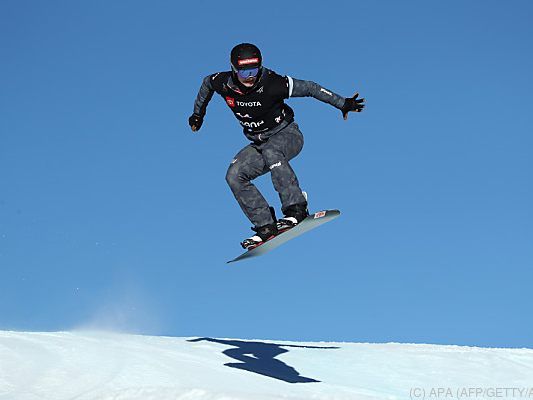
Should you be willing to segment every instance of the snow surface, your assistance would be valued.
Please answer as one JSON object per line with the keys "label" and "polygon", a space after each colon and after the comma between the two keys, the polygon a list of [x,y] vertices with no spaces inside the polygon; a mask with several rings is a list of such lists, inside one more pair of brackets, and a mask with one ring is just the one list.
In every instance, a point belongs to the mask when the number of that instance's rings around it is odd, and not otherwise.
{"label": "snow surface", "polygon": [[[193,400],[263,400],[286,399],[294,400],[323,399],[339,400],[400,399],[419,398],[424,389],[426,395],[442,393],[438,398],[455,398],[464,389],[485,389],[484,397],[498,397],[496,390],[506,388],[529,389],[529,392],[506,392],[507,398],[533,398],[533,349],[497,349],[419,344],[305,343],[259,340],[160,337],[96,332],[29,333],[0,331],[0,400],[122,399]],[[469,398],[482,398],[471,391]],[[451,392],[436,392],[446,388]]]}

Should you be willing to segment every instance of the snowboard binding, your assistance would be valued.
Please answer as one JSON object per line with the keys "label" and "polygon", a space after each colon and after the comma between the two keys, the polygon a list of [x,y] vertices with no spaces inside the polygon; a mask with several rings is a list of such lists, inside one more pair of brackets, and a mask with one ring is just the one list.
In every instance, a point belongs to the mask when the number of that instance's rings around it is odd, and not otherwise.
{"label": "snowboard binding", "polygon": [[307,199],[308,198],[307,194],[304,190],[302,193],[305,199],[304,203],[295,204],[290,206],[283,210],[285,215],[283,218],[277,219],[274,208],[270,206],[269,209],[274,223],[262,226],[250,228],[258,234],[244,240],[241,244],[242,247],[247,250],[251,250],[270,240],[280,234],[294,227],[302,221],[309,215]]}
{"label": "snowboard binding", "polygon": [[251,228],[257,233],[253,236],[244,240],[241,244],[242,247],[247,250],[251,250],[271,239],[278,235],[277,225],[274,223],[270,224],[260,227],[256,228],[255,226]]}
{"label": "snowboard binding", "polygon": [[293,205],[288,207],[284,212],[285,216],[277,221],[277,228],[280,234],[281,233],[294,227],[306,218],[309,214],[306,201],[306,203],[302,203]]}
{"label": "snowboard binding", "polygon": [[[252,227],[251,229],[257,233],[253,236],[244,240],[241,244],[242,247],[247,250],[251,250],[271,239],[278,235],[279,233],[276,222],[269,224],[259,227]],[[273,207],[269,207],[272,217],[273,221],[277,220],[276,218],[275,211]]]}

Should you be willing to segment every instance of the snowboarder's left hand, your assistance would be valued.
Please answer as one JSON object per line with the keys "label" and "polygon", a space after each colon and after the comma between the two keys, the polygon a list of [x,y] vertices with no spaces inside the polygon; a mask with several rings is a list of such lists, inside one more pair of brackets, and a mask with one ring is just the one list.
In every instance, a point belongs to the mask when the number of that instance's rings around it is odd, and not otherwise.
{"label": "snowboarder's left hand", "polygon": [[354,96],[350,98],[346,98],[343,106],[341,110],[344,120],[347,120],[348,116],[348,112],[361,112],[365,106],[364,101],[365,103],[365,99],[363,98],[358,99],[359,94],[357,91]]}

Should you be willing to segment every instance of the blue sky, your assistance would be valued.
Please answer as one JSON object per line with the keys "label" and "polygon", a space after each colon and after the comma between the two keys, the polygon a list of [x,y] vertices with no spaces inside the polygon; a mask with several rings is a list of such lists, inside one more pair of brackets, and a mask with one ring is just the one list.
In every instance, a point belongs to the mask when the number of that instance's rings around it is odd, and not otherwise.
{"label": "blue sky", "polygon": [[[206,2],[135,1],[49,2],[5,0],[0,4],[0,189],[0,329],[51,330],[106,326],[153,334],[298,340],[423,342],[491,346],[533,346],[532,300],[533,262],[532,70],[533,6],[530,1],[448,1],[307,2],[305,6],[255,3],[252,11],[237,4]],[[223,179],[229,162],[246,141],[239,126],[219,96],[213,98],[200,134],[192,134],[186,122],[203,76],[228,68],[229,50],[242,41],[255,42],[263,51],[265,65],[284,75],[313,80],[342,95],[352,95],[357,89],[367,100],[367,111],[343,121],[338,110],[310,98],[289,100],[306,140],[303,152],[292,162],[302,185],[310,194],[310,209],[339,208],[342,217],[254,261],[228,265],[224,262],[240,253],[239,241],[252,231]],[[273,205],[280,207],[267,175],[256,182]]]}

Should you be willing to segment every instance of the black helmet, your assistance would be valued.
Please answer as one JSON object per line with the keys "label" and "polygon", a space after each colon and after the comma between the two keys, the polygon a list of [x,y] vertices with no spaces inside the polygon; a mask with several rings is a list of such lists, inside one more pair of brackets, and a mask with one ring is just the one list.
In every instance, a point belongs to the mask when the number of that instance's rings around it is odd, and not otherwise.
{"label": "black helmet", "polygon": [[261,69],[262,63],[262,56],[260,51],[258,47],[252,44],[248,43],[242,43],[232,48],[230,59],[232,70],[236,73],[238,70],[256,68]]}

